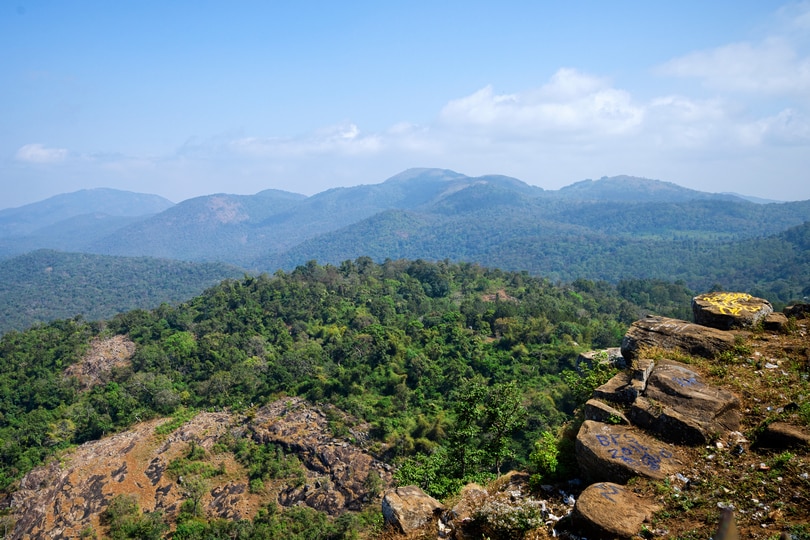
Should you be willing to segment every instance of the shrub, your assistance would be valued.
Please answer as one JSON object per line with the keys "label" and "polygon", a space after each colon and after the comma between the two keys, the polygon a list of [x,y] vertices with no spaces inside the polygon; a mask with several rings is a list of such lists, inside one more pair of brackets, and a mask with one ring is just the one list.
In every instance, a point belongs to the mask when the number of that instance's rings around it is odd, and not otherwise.
{"label": "shrub", "polygon": [[541,433],[541,438],[534,443],[534,450],[530,455],[530,462],[535,472],[542,478],[551,478],[557,473],[559,450],[558,451],[557,440],[554,435],[547,431]]}
{"label": "shrub", "polygon": [[544,519],[545,507],[542,501],[529,498],[513,500],[506,494],[500,494],[489,499],[480,507],[475,516],[476,521],[480,523],[482,529],[492,538],[502,538],[506,539],[521,538],[530,530],[544,526]]}

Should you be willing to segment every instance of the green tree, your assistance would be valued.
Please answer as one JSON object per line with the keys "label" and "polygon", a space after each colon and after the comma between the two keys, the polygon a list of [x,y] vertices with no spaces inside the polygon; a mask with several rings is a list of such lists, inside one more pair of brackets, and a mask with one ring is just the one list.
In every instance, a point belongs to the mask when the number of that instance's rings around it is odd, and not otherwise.
{"label": "green tree", "polygon": [[486,426],[485,430],[486,448],[489,457],[498,476],[501,474],[501,467],[505,459],[513,456],[510,446],[512,433],[523,425],[526,418],[526,411],[522,401],[522,393],[514,380],[509,382],[496,384],[489,389],[486,410]]}
{"label": "green tree", "polygon": [[483,458],[484,451],[481,447],[480,440],[483,429],[482,423],[486,415],[485,405],[487,393],[487,387],[481,379],[466,381],[460,389],[455,393],[452,401],[455,420],[448,436],[448,444],[451,461],[457,468],[457,474],[461,478],[472,472],[477,472]]}

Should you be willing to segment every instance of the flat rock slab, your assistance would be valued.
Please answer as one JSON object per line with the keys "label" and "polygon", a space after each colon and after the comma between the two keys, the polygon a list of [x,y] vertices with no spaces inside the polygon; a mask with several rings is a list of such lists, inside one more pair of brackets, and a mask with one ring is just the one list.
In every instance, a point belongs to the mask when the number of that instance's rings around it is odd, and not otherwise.
{"label": "flat rock slab", "polygon": [[626,483],[631,477],[641,476],[657,479],[662,479],[681,470],[683,461],[678,454],[677,448],[646,435],[638,429],[616,425],[612,425],[586,420],[581,427],[576,439],[576,455],[579,465],[586,477],[593,481],[606,481],[620,483]]}
{"label": "flat rock slab", "polygon": [[605,482],[591,485],[582,492],[576,503],[572,517],[573,523],[578,531],[587,532],[589,538],[629,538],[639,535],[643,524],[650,521],[654,512],[661,508],[649,500],[639,496],[620,485],[613,483]]}
{"label": "flat rock slab", "polygon": [[709,358],[713,358],[722,352],[733,348],[735,339],[733,333],[681,320],[657,316],[648,316],[633,323],[624,337],[621,348],[623,357],[631,362],[637,359],[642,349],[656,347],[666,349],[677,349],[689,354]]}
{"label": "flat rock slab", "polygon": [[409,534],[423,527],[429,523],[444,510],[444,506],[438,501],[425,493],[419,487],[411,485],[397,488],[387,491],[383,498],[381,506],[383,516],[386,524],[405,534]]}
{"label": "flat rock slab", "polygon": [[751,296],[750,294],[738,292],[713,292],[694,297],[692,301],[692,308],[695,323],[723,330],[727,330],[735,328],[748,328],[754,326],[769,314],[773,312],[773,308],[769,301]]}

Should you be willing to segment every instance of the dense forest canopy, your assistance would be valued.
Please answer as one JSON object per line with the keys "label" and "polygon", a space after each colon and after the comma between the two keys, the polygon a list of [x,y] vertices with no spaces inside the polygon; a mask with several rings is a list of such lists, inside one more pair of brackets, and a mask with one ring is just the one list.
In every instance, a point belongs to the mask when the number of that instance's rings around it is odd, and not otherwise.
{"label": "dense forest canopy", "polygon": [[[544,431],[561,425],[575,405],[575,397],[560,373],[572,369],[579,350],[618,345],[627,325],[642,313],[638,302],[666,311],[690,295],[683,285],[641,281],[627,282],[618,289],[606,283],[580,280],[563,287],[524,273],[503,272],[474,265],[399,260],[376,264],[367,257],[333,266],[309,263],[292,271],[225,281],[184,304],[128,312],[101,323],[72,318],[5,335],[0,342],[0,477],[5,488],[59,448],[95,439],[144,419],[176,412],[180,408],[245,408],[260,405],[279,395],[302,395],[315,402],[329,402],[373,424],[374,449],[396,460],[442,448],[459,451],[460,411],[455,408],[457,397],[486,389],[515,395],[528,413],[520,429],[503,432],[492,455],[475,463],[475,472],[491,472],[500,467],[525,462],[533,441]],[[102,383],[85,390],[76,378],[65,376],[65,369],[82,357],[92,339],[126,333],[137,345],[131,364],[100,375]],[[491,420],[481,417],[465,444],[472,445],[493,437]]]}
{"label": "dense forest canopy", "polygon": [[152,308],[164,302],[174,304],[184,301],[226,278],[235,278],[244,275],[244,270],[222,263],[197,263],[147,257],[123,257],[61,252],[50,250],[38,250],[9,260],[0,260],[0,335],[10,330],[24,330],[35,323],[74,317],[77,313],[88,319],[103,319],[136,308]]}

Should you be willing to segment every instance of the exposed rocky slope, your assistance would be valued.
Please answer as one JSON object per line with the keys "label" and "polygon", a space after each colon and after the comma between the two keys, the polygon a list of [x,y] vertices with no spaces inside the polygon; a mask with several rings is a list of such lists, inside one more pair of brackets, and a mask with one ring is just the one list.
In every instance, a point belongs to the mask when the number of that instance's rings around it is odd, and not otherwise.
{"label": "exposed rocky slope", "polygon": [[[288,398],[271,403],[247,416],[222,412],[202,412],[166,435],[160,435],[162,420],[144,422],[125,432],[83,445],[25,476],[9,504],[15,523],[10,538],[76,538],[84,531],[104,531],[100,516],[117,495],[134,495],[141,509],[147,511],[161,510],[171,523],[189,496],[187,486],[194,475],[204,479],[205,492],[200,502],[207,516],[229,519],[252,518],[260,508],[273,500],[283,506],[304,504],[336,516],[348,510],[356,510],[377,495],[375,491],[390,484],[390,468],[349,440],[332,436],[327,415],[352,425],[351,419],[336,412],[313,406],[298,398]],[[277,445],[300,460],[301,466],[291,474],[259,489],[250,484],[246,467],[236,459],[231,444],[244,438],[260,443]],[[365,426],[358,424],[348,430],[352,440],[363,440]],[[379,489],[368,480],[370,475],[379,480]]]}

